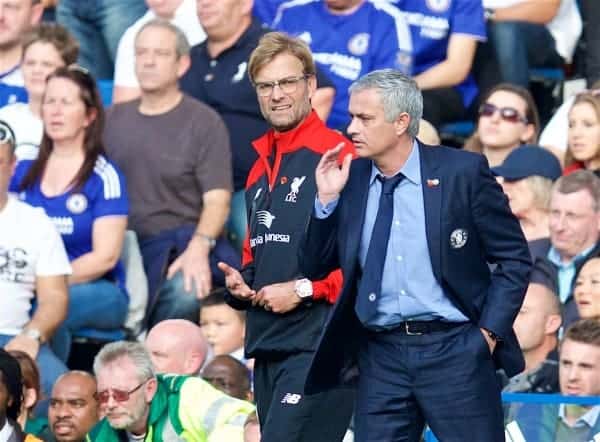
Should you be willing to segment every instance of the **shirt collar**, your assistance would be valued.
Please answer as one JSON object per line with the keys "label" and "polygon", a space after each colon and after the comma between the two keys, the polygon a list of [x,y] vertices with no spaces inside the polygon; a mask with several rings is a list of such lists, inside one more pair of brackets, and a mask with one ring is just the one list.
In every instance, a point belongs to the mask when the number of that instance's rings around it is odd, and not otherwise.
{"label": "shirt collar", "polygon": [[591,428],[595,426],[597,420],[600,415],[600,406],[594,406],[590,409],[583,415],[577,419],[574,425],[569,425],[566,420],[565,413],[565,404],[560,404],[559,409],[558,415],[561,420],[567,425],[572,427],[581,426],[581,424],[584,424]]}
{"label": "shirt collar", "polygon": [[[405,163],[394,175],[394,176],[401,172],[404,175],[405,179],[414,184],[419,185],[421,181],[420,164],[420,159],[419,146],[416,140],[413,143],[412,149]],[[371,174],[369,182],[372,185],[377,176],[383,174],[372,161]]]}
{"label": "shirt collar", "polygon": [[559,252],[552,246],[549,250],[547,256],[550,261],[554,264],[560,268],[568,267],[576,263],[580,260],[585,258],[594,248],[597,244],[594,244],[577,255],[572,259],[569,263],[565,264],[561,260]]}

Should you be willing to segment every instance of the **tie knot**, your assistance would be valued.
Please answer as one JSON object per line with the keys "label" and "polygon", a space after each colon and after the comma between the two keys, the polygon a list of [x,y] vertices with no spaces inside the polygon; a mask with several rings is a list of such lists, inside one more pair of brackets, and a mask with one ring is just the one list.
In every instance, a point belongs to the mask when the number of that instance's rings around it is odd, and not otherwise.
{"label": "tie knot", "polygon": [[399,173],[393,177],[387,178],[382,175],[378,175],[377,178],[382,184],[382,193],[388,195],[393,193],[396,186],[401,182],[404,177],[403,173]]}

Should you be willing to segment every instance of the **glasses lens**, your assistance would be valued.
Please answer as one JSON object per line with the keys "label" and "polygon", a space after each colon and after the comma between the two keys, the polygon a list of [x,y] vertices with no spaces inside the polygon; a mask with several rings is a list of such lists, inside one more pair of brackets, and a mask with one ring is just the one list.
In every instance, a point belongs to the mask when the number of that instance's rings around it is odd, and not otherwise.
{"label": "glasses lens", "polygon": [[273,85],[269,83],[261,83],[256,85],[256,89],[259,95],[262,96],[268,96],[272,93],[273,89]]}
{"label": "glasses lens", "polygon": [[104,390],[104,391],[97,392],[95,395],[96,399],[99,403],[104,403],[108,402],[110,396],[110,392],[108,390]]}
{"label": "glasses lens", "polygon": [[280,80],[279,85],[282,91],[287,94],[290,94],[296,91],[297,84],[300,80],[297,78],[287,78],[289,79],[284,79]]}
{"label": "glasses lens", "polygon": [[519,121],[520,120],[520,116],[517,110],[513,108],[507,107],[505,107],[501,109],[501,117],[506,121],[514,123]]}
{"label": "glasses lens", "polygon": [[485,116],[487,117],[492,116],[497,109],[498,108],[494,105],[489,103],[484,103],[480,108],[479,113],[481,116]]}
{"label": "glasses lens", "polygon": [[124,402],[128,400],[129,398],[129,392],[124,390],[114,389],[113,388],[112,393],[113,397],[115,401],[120,402]]}

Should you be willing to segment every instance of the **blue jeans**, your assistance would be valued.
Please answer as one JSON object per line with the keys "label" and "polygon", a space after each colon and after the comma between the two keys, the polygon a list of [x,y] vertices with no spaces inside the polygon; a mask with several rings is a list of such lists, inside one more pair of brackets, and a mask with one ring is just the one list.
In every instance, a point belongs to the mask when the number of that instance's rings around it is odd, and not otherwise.
{"label": "blue jeans", "polygon": [[67,318],[55,333],[51,344],[57,356],[64,361],[68,360],[73,333],[82,328],[89,328],[105,330],[114,330],[122,327],[128,311],[128,298],[121,288],[114,283],[104,279],[91,282],[69,286],[69,301]]}
{"label": "blue jeans", "polygon": [[90,71],[96,79],[112,79],[115,59],[119,41],[125,30],[129,27],[146,12],[147,8],[144,0],[61,0],[56,7],[56,18],[59,23],[69,29],[80,43],[79,63]]}
{"label": "blue jeans", "polygon": [[508,82],[528,88],[529,84],[529,67],[560,67],[563,63],[561,56],[557,53],[554,39],[547,28],[543,25],[525,22],[489,22],[488,27],[488,38],[495,50],[499,65],[503,82]]}
{"label": "blue jeans", "polygon": [[200,302],[195,294],[195,286],[191,293],[185,291],[183,274],[180,270],[169,280],[165,280],[160,287],[157,297],[156,303],[150,315],[148,329],[149,330],[156,324],[162,320],[175,318],[180,319],[186,319],[194,323],[199,323]]}
{"label": "blue jeans", "polygon": [[234,247],[241,252],[243,247],[243,243],[246,235],[247,227],[247,217],[245,197],[245,190],[241,189],[233,194],[231,202],[231,209],[227,226],[229,233],[228,238]]}
{"label": "blue jeans", "polygon": [[[67,367],[52,351],[48,344],[45,344],[41,345],[36,360],[37,364],[40,370],[42,391],[45,397],[49,397],[53,386],[58,377],[67,371]],[[14,336],[0,334],[0,347],[4,347]]]}

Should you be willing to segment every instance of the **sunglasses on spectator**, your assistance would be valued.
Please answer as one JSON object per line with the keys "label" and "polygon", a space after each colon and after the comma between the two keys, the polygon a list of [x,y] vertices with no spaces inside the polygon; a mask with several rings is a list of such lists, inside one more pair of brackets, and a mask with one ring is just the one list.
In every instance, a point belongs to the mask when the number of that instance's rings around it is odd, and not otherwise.
{"label": "sunglasses on spectator", "polygon": [[283,93],[287,95],[294,93],[296,90],[300,81],[305,80],[310,76],[305,74],[306,75],[288,77],[275,81],[263,82],[259,82],[254,85],[258,95],[262,97],[266,97],[270,96],[273,92],[275,86],[278,86]]}
{"label": "sunglasses on spectator", "polygon": [[94,395],[95,399],[101,404],[107,403],[111,395],[116,402],[124,402],[128,401],[132,393],[133,393],[142,387],[149,379],[147,379],[129,391],[125,390],[117,389],[109,389],[97,392]]}
{"label": "sunglasses on spectator", "polygon": [[505,121],[513,123],[521,122],[526,125],[528,122],[527,118],[523,117],[519,113],[515,108],[509,107],[498,107],[490,103],[485,103],[480,106],[479,111],[479,116],[492,117],[498,110],[500,113],[500,117]]}

